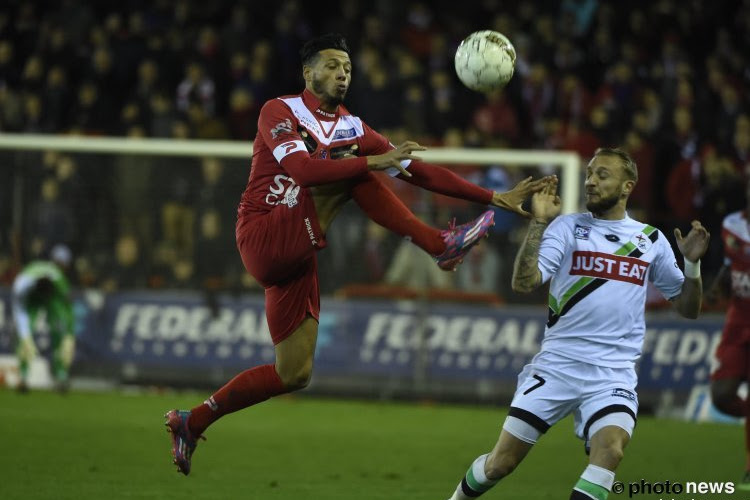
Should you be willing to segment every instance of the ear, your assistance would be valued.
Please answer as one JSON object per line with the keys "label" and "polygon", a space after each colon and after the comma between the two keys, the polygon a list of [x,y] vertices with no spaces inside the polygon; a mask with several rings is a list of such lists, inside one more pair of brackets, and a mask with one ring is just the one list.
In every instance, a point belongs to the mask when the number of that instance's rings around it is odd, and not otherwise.
{"label": "ear", "polygon": [[635,181],[631,180],[626,180],[623,186],[623,194],[627,196],[629,196],[632,192],[635,186]]}
{"label": "ear", "polygon": [[311,66],[303,66],[303,70],[302,72],[304,81],[307,83],[312,81],[313,70]]}

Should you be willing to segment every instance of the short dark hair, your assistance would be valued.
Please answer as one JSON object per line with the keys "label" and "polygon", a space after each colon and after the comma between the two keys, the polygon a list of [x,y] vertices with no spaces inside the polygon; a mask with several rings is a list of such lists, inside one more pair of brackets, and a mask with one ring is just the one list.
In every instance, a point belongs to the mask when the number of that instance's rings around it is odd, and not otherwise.
{"label": "short dark hair", "polygon": [[622,161],[623,169],[629,180],[638,181],[638,172],[636,163],[628,153],[621,149],[617,148],[611,148],[603,147],[597,149],[594,154],[594,157],[602,155],[616,156]]}
{"label": "short dark hair", "polygon": [[306,42],[300,51],[301,59],[303,66],[310,65],[318,55],[321,50],[332,49],[343,51],[350,55],[350,52],[346,40],[342,35],[335,33],[328,33],[312,39]]}

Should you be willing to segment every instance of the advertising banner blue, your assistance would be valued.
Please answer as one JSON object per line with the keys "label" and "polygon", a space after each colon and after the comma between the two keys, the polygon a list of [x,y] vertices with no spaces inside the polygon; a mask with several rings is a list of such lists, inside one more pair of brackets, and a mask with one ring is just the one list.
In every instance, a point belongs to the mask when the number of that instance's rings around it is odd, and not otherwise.
{"label": "advertising banner blue", "polygon": [[[441,303],[382,301],[345,301],[323,300],[316,357],[316,374],[335,376],[383,376],[408,379],[418,376],[434,381],[491,380],[514,385],[517,374],[538,350],[544,331],[546,311],[544,306],[515,307],[464,306]],[[265,318],[263,297],[222,295],[214,309],[208,306],[202,294],[191,292],[125,292],[106,295],[95,292],[82,292],[75,297],[78,334],[77,359],[101,364],[159,367],[190,370],[208,370],[218,367],[231,371],[274,361],[274,352]],[[647,315],[647,334],[640,366],[640,389],[653,390],[669,389],[688,390],[694,385],[708,381],[714,351],[720,336],[723,317],[711,316],[692,321],[680,319],[672,311]],[[0,353],[11,353],[14,342],[8,289],[0,292]],[[46,342],[43,325],[36,341],[43,350]]]}

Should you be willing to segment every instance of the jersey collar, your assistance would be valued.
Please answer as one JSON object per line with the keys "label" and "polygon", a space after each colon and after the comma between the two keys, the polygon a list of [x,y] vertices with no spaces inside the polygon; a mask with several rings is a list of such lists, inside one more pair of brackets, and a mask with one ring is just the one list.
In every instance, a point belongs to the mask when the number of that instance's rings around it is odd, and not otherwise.
{"label": "jersey collar", "polygon": [[324,121],[333,121],[338,119],[342,114],[348,114],[347,110],[341,105],[338,106],[335,113],[330,113],[319,108],[321,103],[319,99],[307,89],[305,89],[301,96],[305,105],[311,112],[316,119]]}

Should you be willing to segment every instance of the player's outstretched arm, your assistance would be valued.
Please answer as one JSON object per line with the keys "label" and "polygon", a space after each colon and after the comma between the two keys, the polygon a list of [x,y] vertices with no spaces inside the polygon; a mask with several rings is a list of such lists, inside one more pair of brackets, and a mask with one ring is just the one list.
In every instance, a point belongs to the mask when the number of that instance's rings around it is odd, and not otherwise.
{"label": "player's outstretched arm", "polygon": [[521,181],[511,190],[503,193],[497,192],[493,192],[492,205],[518,214],[528,218],[532,217],[532,214],[526,211],[522,207],[523,203],[529,196],[542,190],[552,182],[556,191],[557,183],[557,176],[548,176],[535,180],[530,176]]}
{"label": "player's outstretched arm", "polygon": [[525,240],[521,246],[515,259],[512,280],[512,288],[515,292],[528,293],[537,288],[542,282],[542,276],[538,264],[540,247],[543,234],[548,225],[561,211],[561,198],[556,194],[557,188],[557,177],[546,182],[542,190],[533,194],[531,201],[531,219]]}
{"label": "player's outstretched arm", "polygon": [[700,259],[705,253],[708,246],[710,235],[698,220],[694,220],[691,224],[691,231],[684,237],[677,227],[674,232],[678,248],[684,257],[685,267],[684,271],[685,277],[680,295],[672,300],[677,311],[684,317],[693,319],[697,318],[700,312],[702,300],[702,282],[700,272]]}
{"label": "player's outstretched arm", "polygon": [[[527,217],[531,216],[521,208],[522,203],[532,194],[541,190],[552,177],[547,177],[535,181],[530,178],[523,180],[511,190],[505,193],[494,192],[472,183],[446,168],[422,161],[415,157],[409,156],[403,158],[412,160],[408,166],[408,171],[399,165],[399,178],[419,187],[443,195],[476,203],[493,205]],[[408,141],[390,152],[392,153],[409,144],[417,145]],[[421,147],[414,151],[426,149]]]}

